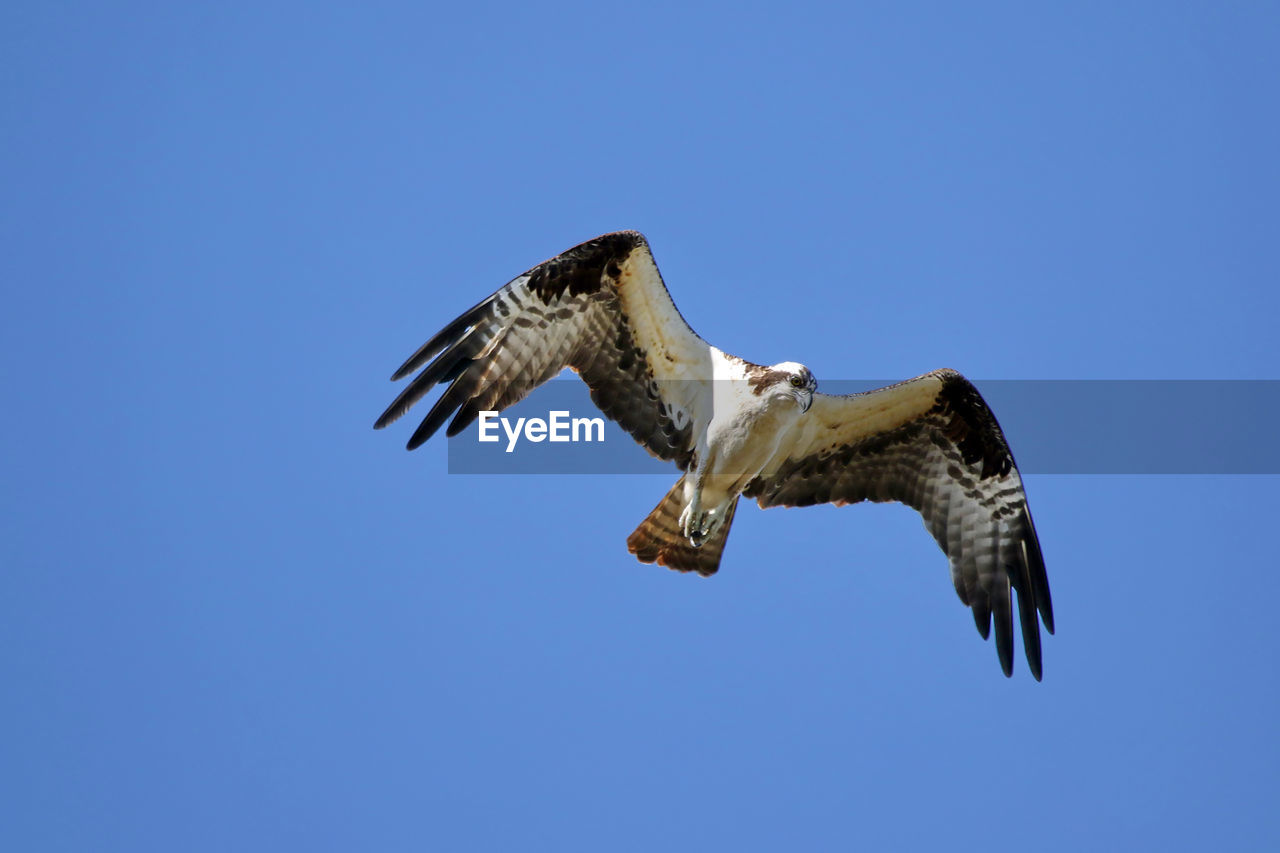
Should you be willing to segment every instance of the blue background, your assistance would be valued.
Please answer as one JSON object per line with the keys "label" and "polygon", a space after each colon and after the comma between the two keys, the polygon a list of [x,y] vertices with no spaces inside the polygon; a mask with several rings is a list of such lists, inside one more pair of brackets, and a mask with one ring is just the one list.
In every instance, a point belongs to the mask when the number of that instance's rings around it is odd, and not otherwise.
{"label": "blue background", "polygon": [[905,377],[947,365],[986,379],[1277,379],[1280,10],[1268,3],[689,4],[363,4],[359,11],[304,4],[16,3],[0,10],[0,343],[0,483],[0,846],[7,850],[404,850],[1097,849],[1275,849],[1280,843],[1274,476],[1027,476],[1059,617],[1038,685],[1019,658],[1010,681],[956,599],[942,556],[913,513],[897,505],[739,512],[720,575],[706,581],[635,563],[623,540],[668,487],[661,477],[449,476],[443,440],[405,455],[409,425],[369,429],[396,389],[385,378],[427,335],[524,268],[587,237],[625,227],[646,233],[682,313],[707,340],[759,363],[795,358],[823,377]]}

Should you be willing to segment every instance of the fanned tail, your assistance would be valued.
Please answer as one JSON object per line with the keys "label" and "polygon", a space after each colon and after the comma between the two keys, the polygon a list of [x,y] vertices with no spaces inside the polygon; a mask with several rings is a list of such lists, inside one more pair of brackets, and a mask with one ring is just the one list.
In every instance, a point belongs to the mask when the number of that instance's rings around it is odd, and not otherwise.
{"label": "fanned tail", "polygon": [[722,523],[701,547],[695,548],[684,537],[678,520],[684,507],[684,478],[682,477],[655,508],[628,538],[628,548],[643,563],[657,563],[679,571],[694,571],[703,576],[710,576],[718,570],[738,501],[736,496],[728,507]]}

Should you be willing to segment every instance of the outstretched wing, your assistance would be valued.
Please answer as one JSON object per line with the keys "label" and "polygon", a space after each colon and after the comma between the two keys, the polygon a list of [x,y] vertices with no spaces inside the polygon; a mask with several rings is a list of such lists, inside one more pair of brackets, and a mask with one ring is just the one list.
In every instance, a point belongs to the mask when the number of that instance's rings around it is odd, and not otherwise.
{"label": "outstretched wing", "polygon": [[420,371],[374,424],[379,429],[399,419],[436,384],[449,383],[407,443],[410,451],[423,443],[452,417],[445,434],[453,437],[475,421],[481,411],[500,411],[524,399],[532,390],[570,366],[586,381],[595,403],[654,455],[686,468],[693,451],[695,425],[708,415],[700,410],[698,390],[711,375],[711,348],[688,327],[669,296],[643,235],[631,230],[598,236],[530,269],[454,320],[416,351],[392,376],[393,381]]}
{"label": "outstretched wing", "polygon": [[920,511],[927,527],[949,559],[953,582],[962,602],[971,607],[979,632],[987,639],[994,615],[998,656],[1005,674],[1012,675],[1013,637],[1010,588],[1016,589],[1026,658],[1037,681],[1042,674],[1038,611],[1048,632],[1054,632],[1051,600],[1043,559],[1018,470],[997,421],[975,387],[955,371],[942,370],[868,393],[845,396],[816,395],[803,426],[743,492],[763,506],[804,506],[833,501],[837,506],[862,501],[899,501]]}

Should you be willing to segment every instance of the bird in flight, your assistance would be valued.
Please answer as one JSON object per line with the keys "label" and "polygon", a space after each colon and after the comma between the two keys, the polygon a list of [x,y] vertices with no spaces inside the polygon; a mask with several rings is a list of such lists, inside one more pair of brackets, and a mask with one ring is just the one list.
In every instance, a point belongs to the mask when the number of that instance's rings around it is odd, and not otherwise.
{"label": "bird in flight", "polygon": [[393,381],[418,373],[375,422],[377,430],[394,423],[437,384],[448,385],[407,442],[410,451],[424,443],[448,421],[447,436],[458,435],[486,411],[502,411],[568,367],[588,384],[593,401],[653,455],[675,463],[684,473],[628,539],[628,549],[641,561],[708,576],[717,571],[740,496],[756,500],[761,508],[896,501],[916,509],[949,561],[953,585],[985,640],[994,622],[998,659],[1007,677],[1013,669],[1012,593],[1016,591],[1025,656],[1035,679],[1042,675],[1039,621],[1053,633],[1053,614],[1045,567],[1019,472],[997,421],[975,387],[955,370],[940,370],[870,392],[839,396],[819,393],[813,372],[795,361],[761,366],[724,352],[700,338],[682,318],[668,292],[643,235],[624,230],[586,241],[528,270],[445,326],[394,371]]}

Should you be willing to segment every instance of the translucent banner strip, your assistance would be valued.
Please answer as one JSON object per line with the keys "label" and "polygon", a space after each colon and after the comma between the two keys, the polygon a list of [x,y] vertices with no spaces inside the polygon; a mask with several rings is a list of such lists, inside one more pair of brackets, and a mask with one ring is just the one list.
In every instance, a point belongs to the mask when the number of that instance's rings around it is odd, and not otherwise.
{"label": "translucent banner strip", "polygon": [[[1280,380],[987,380],[974,382],[1000,423],[1023,474],[1280,474],[1280,443],[1275,436],[1280,419]],[[654,459],[619,426],[602,415],[582,381],[565,378],[547,383],[518,405],[487,419],[483,435],[478,422],[448,442],[449,472],[463,474],[672,474],[675,465]],[[831,394],[857,393],[892,383],[872,380],[821,380],[819,392]]]}

